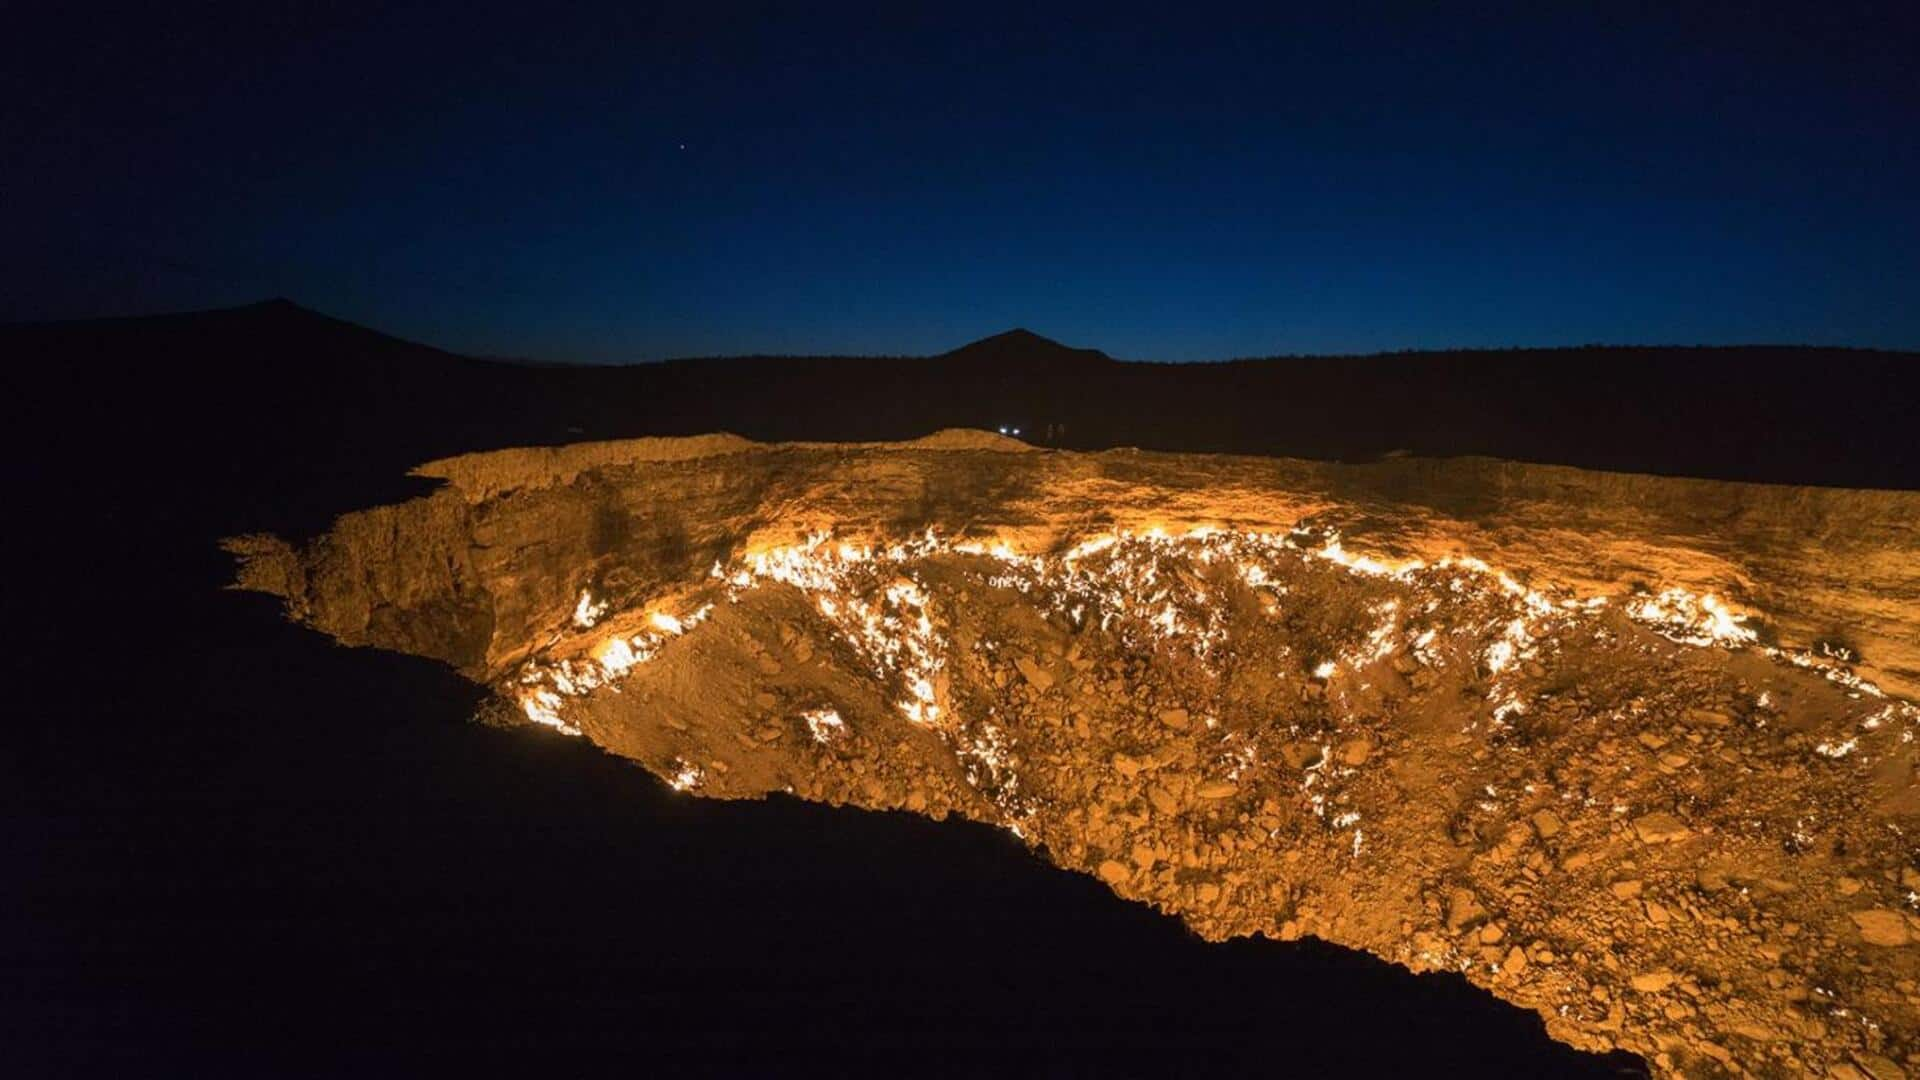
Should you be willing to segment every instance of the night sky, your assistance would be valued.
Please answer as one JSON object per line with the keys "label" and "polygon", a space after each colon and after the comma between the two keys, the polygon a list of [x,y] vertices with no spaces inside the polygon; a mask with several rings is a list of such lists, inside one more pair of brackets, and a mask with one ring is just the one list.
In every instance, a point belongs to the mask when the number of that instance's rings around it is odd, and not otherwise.
{"label": "night sky", "polygon": [[1141,18],[986,13],[904,20],[895,4],[829,15],[701,5],[452,4],[354,12],[337,3],[10,10],[0,49],[0,320],[222,307],[277,295],[397,334],[469,352],[596,361],[757,352],[931,353],[1016,325],[1128,359],[1204,359],[1281,353],[1587,343],[1801,343],[1920,348],[1920,22],[1909,3],[1807,6],[1793,16],[1685,5],[1520,5],[1503,14],[1326,4],[1264,17],[1174,3]]}

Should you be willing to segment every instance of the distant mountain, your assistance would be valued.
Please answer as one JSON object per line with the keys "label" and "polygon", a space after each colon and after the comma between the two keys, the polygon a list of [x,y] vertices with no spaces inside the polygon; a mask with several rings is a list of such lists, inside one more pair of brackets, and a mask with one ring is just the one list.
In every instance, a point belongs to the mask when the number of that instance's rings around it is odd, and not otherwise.
{"label": "distant mountain", "polygon": [[937,359],[958,363],[995,367],[1025,365],[1076,365],[1117,363],[1108,354],[1094,349],[1072,348],[1023,328],[1016,328],[973,342],[940,355]]}

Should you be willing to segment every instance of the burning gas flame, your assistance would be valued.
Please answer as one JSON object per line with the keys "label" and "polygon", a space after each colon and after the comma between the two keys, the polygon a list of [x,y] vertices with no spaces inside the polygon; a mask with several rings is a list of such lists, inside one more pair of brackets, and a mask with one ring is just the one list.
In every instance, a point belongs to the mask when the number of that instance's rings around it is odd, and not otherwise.
{"label": "burning gas flame", "polygon": [[[817,532],[799,543],[748,551],[730,564],[714,563],[707,588],[734,603],[751,590],[782,585],[800,591],[874,676],[894,689],[897,712],[914,724],[939,730],[982,766],[1006,771],[1013,759],[987,735],[983,717],[962,724],[947,703],[944,673],[951,645],[942,630],[939,603],[916,573],[915,563],[938,556],[985,561],[972,570],[986,585],[1031,595],[1077,626],[1094,622],[1135,648],[1183,648],[1209,668],[1228,632],[1227,607],[1214,600],[1198,570],[1219,563],[1258,597],[1267,615],[1278,614],[1288,595],[1275,570],[1287,559],[1326,563],[1363,579],[1428,583],[1451,592],[1504,596],[1510,612],[1479,658],[1496,683],[1533,656],[1537,641],[1558,621],[1593,617],[1607,605],[1607,597],[1542,592],[1472,556],[1453,556],[1432,563],[1349,552],[1338,533],[1302,530],[1281,534],[1204,525],[1176,534],[1163,527],[1096,534],[1053,555],[1023,553],[1006,539],[954,541],[930,529],[913,538],[874,545]],[[532,661],[519,675],[514,692],[528,720],[572,736],[581,732],[566,716],[568,701],[616,682],[699,625],[714,609],[711,600],[684,614],[653,606],[641,619],[643,629],[610,635],[574,658]],[[1717,598],[1674,587],[1631,601],[1626,616],[1680,644],[1741,649],[1758,641],[1748,619]],[[1390,598],[1369,608],[1378,621],[1358,645],[1317,663],[1311,674],[1324,682],[1343,670],[1359,673],[1403,649],[1417,663],[1434,666],[1448,654],[1437,631]],[[1882,697],[1882,691],[1843,666],[1846,659],[1768,648],[1766,654],[1822,674],[1856,693]],[[582,591],[572,613],[572,625],[583,630],[608,622],[609,603]],[[845,731],[837,712],[802,714],[817,740]],[[1499,720],[1520,710],[1497,685],[1487,692]]]}

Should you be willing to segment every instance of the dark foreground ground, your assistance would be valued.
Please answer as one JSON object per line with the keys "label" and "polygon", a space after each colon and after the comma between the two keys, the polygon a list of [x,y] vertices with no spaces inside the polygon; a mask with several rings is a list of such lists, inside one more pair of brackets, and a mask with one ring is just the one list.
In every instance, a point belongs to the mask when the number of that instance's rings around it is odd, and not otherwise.
{"label": "dark foreground ground", "polygon": [[727,804],[676,797],[645,774],[577,742],[466,724],[477,691],[447,670],[389,654],[343,650],[284,622],[269,599],[220,591],[230,569],[214,540],[243,530],[316,531],[341,510],[392,500],[413,462],[480,447],[728,429],[756,438],[893,439],[947,426],[1017,424],[1058,444],[1347,456],[1457,452],[1740,479],[1914,487],[1920,474],[1899,424],[1916,395],[1915,357],[1890,354],[1779,352],[1564,353],[1410,358],[1195,369],[1133,368],[1014,336],[938,362],[748,361],[598,373],[481,364],[275,305],[195,318],[0,329],[17,509],[6,532],[14,645],[6,654],[12,710],[2,779],[7,866],[0,1035],[13,1074],[291,1074],[586,1062],[630,1070],[804,1069],[1076,1074],[1613,1075],[1638,1063],[1582,1057],[1547,1041],[1534,1020],[1448,978],[1419,978],[1340,949],[1250,941],[1212,947],[1086,878],[1056,872],[988,829],[793,803]]}

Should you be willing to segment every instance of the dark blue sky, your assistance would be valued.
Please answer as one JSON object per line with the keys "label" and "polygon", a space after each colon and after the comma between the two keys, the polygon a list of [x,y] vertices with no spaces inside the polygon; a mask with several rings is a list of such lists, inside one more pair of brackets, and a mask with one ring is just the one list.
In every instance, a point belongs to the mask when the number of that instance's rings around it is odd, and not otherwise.
{"label": "dark blue sky", "polygon": [[354,13],[339,3],[259,4],[30,16],[1,44],[0,320],[216,306],[278,295],[392,332],[467,351],[595,361],[738,352],[935,352],[1014,325],[1137,360],[1509,344],[1786,342],[1920,348],[1920,41],[1911,4],[1807,5],[1790,16],[1672,4],[1486,7],[1312,5],[1293,15],[1158,4],[1151,14],[900,16],[898,3],[826,15],[736,8],[461,4]]}

